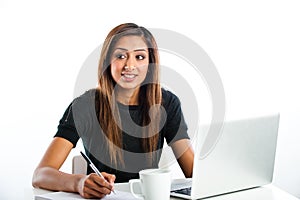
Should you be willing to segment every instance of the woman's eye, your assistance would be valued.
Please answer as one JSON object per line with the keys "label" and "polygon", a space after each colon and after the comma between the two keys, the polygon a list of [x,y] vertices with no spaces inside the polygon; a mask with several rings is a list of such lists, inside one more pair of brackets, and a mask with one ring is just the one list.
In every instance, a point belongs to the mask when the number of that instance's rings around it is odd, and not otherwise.
{"label": "woman's eye", "polygon": [[145,56],[141,55],[137,55],[136,58],[139,60],[141,60],[145,59]]}
{"label": "woman's eye", "polygon": [[120,59],[124,59],[126,56],[123,54],[118,54],[117,53],[116,58]]}

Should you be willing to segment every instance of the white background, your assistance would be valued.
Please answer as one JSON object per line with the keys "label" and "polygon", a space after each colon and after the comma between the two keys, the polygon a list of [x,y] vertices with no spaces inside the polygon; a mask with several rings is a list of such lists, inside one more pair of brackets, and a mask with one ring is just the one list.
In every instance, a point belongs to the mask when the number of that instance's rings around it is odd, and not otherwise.
{"label": "white background", "polygon": [[[149,28],[162,28],[176,31],[197,42],[208,54],[218,69],[225,88],[227,118],[237,118],[276,112],[281,112],[281,120],[274,177],[274,183],[300,198],[300,146],[299,126],[300,114],[299,69],[300,65],[300,3],[296,0],[267,1],[263,0],[241,1],[237,0],[217,1],[143,1],[139,0],[123,1],[16,1],[0,0],[0,89],[1,93],[0,116],[1,151],[0,180],[0,199],[22,199],[26,191],[31,188],[32,173],[56,131],[57,124],[68,104],[72,101],[75,81],[83,62],[94,49],[102,43],[107,33],[116,25],[126,22],[133,22]],[[62,169],[70,172],[70,158]],[[80,144],[78,149],[71,153],[76,154],[80,148]]]}

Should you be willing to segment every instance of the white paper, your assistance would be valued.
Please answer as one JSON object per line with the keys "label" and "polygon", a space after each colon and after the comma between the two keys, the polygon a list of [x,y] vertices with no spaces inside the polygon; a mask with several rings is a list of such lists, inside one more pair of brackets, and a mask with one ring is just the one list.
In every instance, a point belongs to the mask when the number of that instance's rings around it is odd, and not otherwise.
{"label": "white paper", "polygon": [[[35,200],[53,200],[51,199],[60,200],[68,200],[85,199],[76,193],[60,192],[50,192],[52,193],[48,193],[41,195],[37,195],[35,196]],[[108,195],[101,199],[102,200],[136,200],[136,199],[131,193],[127,192],[119,191],[115,190],[115,193],[117,194],[112,193],[109,195]]]}

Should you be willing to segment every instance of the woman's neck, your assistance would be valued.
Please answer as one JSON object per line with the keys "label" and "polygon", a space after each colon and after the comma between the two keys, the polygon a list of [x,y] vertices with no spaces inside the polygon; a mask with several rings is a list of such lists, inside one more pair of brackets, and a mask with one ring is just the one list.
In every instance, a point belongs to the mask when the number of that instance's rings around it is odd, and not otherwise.
{"label": "woman's neck", "polygon": [[120,103],[124,104],[125,105],[138,105],[138,100],[139,88],[133,89],[125,89],[118,87],[115,90],[116,100]]}

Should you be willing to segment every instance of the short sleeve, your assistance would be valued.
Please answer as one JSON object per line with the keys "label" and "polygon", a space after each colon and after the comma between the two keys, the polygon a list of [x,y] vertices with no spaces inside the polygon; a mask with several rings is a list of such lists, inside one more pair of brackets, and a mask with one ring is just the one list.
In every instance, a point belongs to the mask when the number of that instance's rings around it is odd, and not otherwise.
{"label": "short sleeve", "polygon": [[169,145],[176,141],[180,140],[181,139],[190,139],[187,132],[188,128],[184,118],[182,110],[180,101],[178,97],[169,91],[167,91],[163,90],[163,105],[167,113],[167,118],[166,123],[164,127],[164,136],[168,144]]}
{"label": "short sleeve", "polygon": [[75,125],[73,117],[72,108],[72,103],[71,103],[66,110],[59,122],[57,133],[53,136],[56,137],[61,137],[69,141],[73,144],[73,148],[75,148],[77,143],[79,139],[79,136],[77,131]]}

